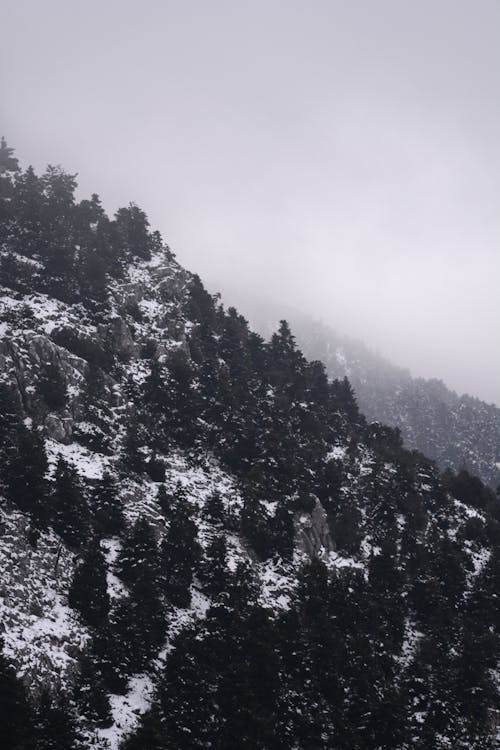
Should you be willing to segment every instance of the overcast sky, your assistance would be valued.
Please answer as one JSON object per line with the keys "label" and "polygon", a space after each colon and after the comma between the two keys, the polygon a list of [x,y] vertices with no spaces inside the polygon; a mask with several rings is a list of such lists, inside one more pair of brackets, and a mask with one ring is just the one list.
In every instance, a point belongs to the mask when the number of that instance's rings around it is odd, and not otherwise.
{"label": "overcast sky", "polygon": [[254,287],[256,292],[292,304],[363,340],[417,375],[440,377],[452,387],[500,404],[500,2],[496,0],[227,0],[143,0],[139,3],[126,0],[3,0],[1,13],[0,72],[0,129],[25,165],[57,163],[78,174],[82,197],[96,191],[109,211],[132,200],[144,208],[184,265],[200,274],[211,288],[219,284]]}

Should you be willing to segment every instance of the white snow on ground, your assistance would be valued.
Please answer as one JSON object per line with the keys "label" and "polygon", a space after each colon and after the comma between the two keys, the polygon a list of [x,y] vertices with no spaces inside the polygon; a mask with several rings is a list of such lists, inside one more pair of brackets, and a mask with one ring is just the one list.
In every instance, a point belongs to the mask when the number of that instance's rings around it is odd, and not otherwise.
{"label": "white snow on ground", "polygon": [[111,727],[98,730],[98,737],[102,740],[107,741],[110,750],[117,750],[124,737],[132,732],[137,725],[139,716],[149,709],[151,704],[154,687],[153,679],[147,675],[137,675],[130,679],[128,692],[124,695],[110,695],[110,701],[113,723]]}
{"label": "white snow on ground", "polygon": [[49,437],[45,443],[49,465],[49,477],[52,477],[54,472],[57,461],[60,456],[75,468],[80,476],[90,479],[98,479],[102,478],[103,474],[110,466],[110,459],[102,454],[94,453],[85,447],[77,443],[72,443],[67,445],[59,443]]}
{"label": "white snow on ground", "polygon": [[[155,681],[155,672],[149,674],[136,675],[129,680],[127,692],[125,696],[111,694],[109,698],[112,712],[113,723],[111,727],[96,731],[102,745],[105,741],[110,750],[118,750],[120,744],[127,735],[131,734],[138,724],[140,716],[150,708],[153,697]],[[161,670],[164,666],[172,647],[171,643],[175,636],[196,620],[204,618],[210,605],[210,600],[193,586],[191,607],[187,609],[176,608],[170,616],[167,637],[164,647],[153,665],[156,670]]]}
{"label": "white snow on ground", "polygon": [[467,518],[471,518],[476,517],[484,520],[485,516],[481,512],[476,509],[469,506],[456,499],[453,499],[454,504]]}
{"label": "white snow on ground", "polygon": [[473,576],[474,577],[481,573],[481,572],[491,556],[491,551],[487,549],[483,548],[479,549],[473,549],[469,543],[465,545],[468,552],[471,560],[474,567]]}
{"label": "white snow on ground", "polygon": [[296,586],[297,580],[291,567],[270,560],[259,566],[259,577],[261,584],[261,589],[259,600],[262,605],[270,609],[288,609],[291,597]]}
{"label": "white snow on ground", "polygon": [[323,559],[328,568],[335,568],[339,569],[349,567],[364,570],[365,566],[364,562],[356,559],[350,556],[344,556],[334,551],[331,551],[328,556]]}
{"label": "white snow on ground", "polygon": [[424,634],[416,628],[415,624],[411,620],[407,619],[405,622],[405,630],[401,656],[398,658],[402,668],[406,668],[410,664],[414,657],[420,640]]}
{"label": "white snow on ground", "polygon": [[345,456],[346,452],[346,446],[334,446],[331,451],[326,454],[325,460],[328,461],[333,459],[337,460],[341,459]]}
{"label": "white snow on ground", "polygon": [[107,588],[108,594],[111,599],[119,599],[127,594],[126,588],[113,571],[113,567],[117,559],[122,546],[121,540],[116,537],[101,540],[100,545],[105,558],[108,569],[107,572]]}
{"label": "white snow on ground", "polygon": [[27,542],[26,535],[28,524],[26,518],[18,512],[1,510],[0,517],[3,532],[0,550],[0,568],[2,572],[3,587],[0,591],[0,619],[4,627],[5,655],[15,663],[19,674],[30,684],[45,682],[50,686],[64,680],[76,669],[76,656],[89,637],[87,630],[80,624],[74,612],[66,606],[68,585],[73,571],[73,555],[60,546],[58,538],[52,533],[43,533],[39,539],[37,549],[33,550]]}

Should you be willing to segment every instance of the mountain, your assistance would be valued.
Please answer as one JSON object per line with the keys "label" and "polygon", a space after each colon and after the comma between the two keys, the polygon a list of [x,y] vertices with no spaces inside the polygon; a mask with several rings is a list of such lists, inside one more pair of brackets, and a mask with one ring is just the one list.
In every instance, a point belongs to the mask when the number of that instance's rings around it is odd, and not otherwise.
{"label": "mountain", "polygon": [[4,748],[109,748],[163,750],[176,748],[319,749],[495,748],[498,729],[500,498],[468,471],[441,473],[430,459],[404,448],[398,430],[365,421],[348,380],[328,380],[322,363],[304,358],[286,321],[267,341],[251,330],[243,316],[208,293],[197,276],[185,270],[139,208],[133,204],[108,217],[95,194],[90,200],[75,200],[75,178],[54,167],[41,176],[22,170],[4,140],[0,148],[0,577],[0,612],[3,642],[0,657],[0,715]]}
{"label": "mountain", "polygon": [[348,377],[353,387],[361,410],[368,420],[377,421],[400,429],[406,446],[420,451],[437,462],[441,469],[451,468],[456,471],[466,469],[494,488],[500,484],[500,408],[466,394],[458,395],[439,380],[412,377],[408,370],[397,366],[373,351],[360,341],[339,334],[332,327],[309,316],[292,307],[284,307],[229,288],[223,291],[223,300],[242,300],[251,323],[262,335],[269,336],[277,327],[281,318],[286,317],[294,332],[298,344],[305,356],[322,361],[330,378]]}

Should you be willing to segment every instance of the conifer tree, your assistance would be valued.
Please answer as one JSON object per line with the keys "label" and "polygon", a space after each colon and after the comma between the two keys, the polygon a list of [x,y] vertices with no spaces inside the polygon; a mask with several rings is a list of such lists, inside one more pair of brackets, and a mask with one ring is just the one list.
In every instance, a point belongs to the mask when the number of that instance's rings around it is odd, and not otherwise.
{"label": "conifer tree", "polygon": [[80,668],[75,685],[75,698],[79,712],[85,716],[86,720],[100,728],[106,728],[112,725],[112,719],[109,699],[95,659],[86,654],[81,654],[79,661]]}
{"label": "conifer tree", "polygon": [[89,511],[86,499],[81,488],[77,472],[60,456],[56,468],[51,502],[52,508],[52,524],[54,529],[69,546],[75,548],[81,547],[88,537],[89,529]]}
{"label": "conifer tree", "polygon": [[92,494],[93,522],[94,528],[96,532],[100,537],[111,536],[119,534],[123,531],[125,524],[121,503],[118,495],[118,491],[115,480],[109,472],[105,472],[94,488]]}
{"label": "conifer tree", "polygon": [[200,556],[200,550],[197,538],[197,527],[191,516],[189,506],[187,502],[176,504],[175,511],[171,518],[167,533],[161,547],[161,555],[165,584],[165,591],[167,598],[174,606],[187,607],[191,604],[191,595],[190,588],[195,570],[198,564]]}
{"label": "conifer tree", "polygon": [[153,707],[141,716],[138,728],[122,743],[119,750],[159,750],[165,750],[171,746],[166,743],[165,732],[160,709],[157,705],[153,705]]}
{"label": "conifer tree", "polygon": [[107,568],[105,560],[97,540],[92,540],[83,552],[81,559],[75,567],[74,573],[69,592],[69,604],[81,614],[83,620],[88,626],[98,628],[104,625],[109,612],[110,603],[107,586]]}
{"label": "conifer tree", "polygon": [[116,232],[129,259],[137,257],[147,260],[151,259],[152,241],[149,232],[149,223],[145,213],[139,207],[130,202],[129,206],[118,209],[115,215]]}
{"label": "conifer tree", "polygon": [[224,535],[218,533],[209,543],[204,553],[202,561],[200,565],[199,576],[204,588],[208,595],[212,596],[216,596],[224,591],[228,576],[227,563],[227,544]]}
{"label": "conifer tree", "polygon": [[167,490],[163,482],[158,489],[157,496],[157,501],[162,512],[165,518],[169,518],[173,511],[174,505],[174,494],[168,491]]}
{"label": "conifer tree", "polygon": [[157,543],[152,528],[144,517],[139,517],[127,532],[116,565],[118,574],[127,586],[131,586],[139,580],[147,578],[157,583],[160,575],[158,549]]}
{"label": "conifer tree", "polygon": [[136,473],[142,473],[144,470],[144,456],[140,449],[144,445],[141,434],[141,426],[136,412],[132,411],[128,417],[126,428],[126,434],[124,444],[124,462],[127,470]]}
{"label": "conifer tree", "polygon": [[29,513],[35,526],[45,527],[51,515],[49,506],[47,483],[45,477],[48,468],[48,464],[43,440],[37,430],[28,428],[23,424],[19,424],[7,439],[8,445],[5,450],[6,454],[4,472],[4,476],[7,487],[8,497],[24,512]]}
{"label": "conifer tree", "polygon": [[28,698],[23,684],[17,677],[15,671],[8,663],[3,653],[3,643],[0,639],[0,727],[2,747],[6,750],[34,750],[33,723],[32,713],[30,709]]}
{"label": "conifer tree", "polygon": [[223,522],[225,513],[224,506],[220,492],[215,490],[209,494],[209,495],[205,502],[203,509],[203,516],[208,522],[218,526]]}
{"label": "conifer tree", "polygon": [[257,554],[262,559],[267,559],[271,553],[272,547],[271,531],[267,520],[265,511],[261,502],[255,493],[252,488],[248,487],[245,493],[243,509],[241,515],[241,532],[250,543]]}
{"label": "conifer tree", "polygon": [[52,695],[45,689],[41,693],[35,717],[36,746],[37,750],[77,750],[77,736],[74,715],[66,696],[61,694],[58,696]]}
{"label": "conifer tree", "polygon": [[117,562],[118,573],[129,588],[129,597],[122,602],[118,621],[121,628],[121,635],[128,644],[128,665],[137,671],[147,668],[148,661],[154,656],[155,650],[159,648],[165,633],[165,617],[160,592],[160,562],[157,544],[152,529],[144,518],[140,518],[135,523],[126,538]]}

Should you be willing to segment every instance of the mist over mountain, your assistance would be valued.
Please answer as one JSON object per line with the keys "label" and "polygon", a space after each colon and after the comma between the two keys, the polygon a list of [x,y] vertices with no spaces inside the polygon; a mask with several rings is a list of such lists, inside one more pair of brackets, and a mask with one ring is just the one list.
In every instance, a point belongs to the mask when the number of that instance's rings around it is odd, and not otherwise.
{"label": "mist over mountain", "polygon": [[377,421],[399,428],[406,446],[417,449],[436,461],[443,470],[449,467],[457,471],[464,468],[478,475],[493,488],[500,484],[500,409],[469,394],[457,394],[438,379],[414,378],[408,370],[392,363],[360,341],[342,335],[333,328],[292,307],[279,304],[270,300],[222,285],[222,299],[231,304],[236,300],[245,310],[251,325],[267,338],[278,328],[280,319],[284,317],[290,322],[301,349],[308,358],[323,361],[329,376],[333,378],[349,377],[362,413],[371,421]]}
{"label": "mist over mountain", "polygon": [[500,273],[500,138],[500,5],[497,0],[349,0],[271,0],[151,1],[140,12],[133,0],[91,0],[69,3],[65,0],[2,0],[4,35],[0,49],[1,116],[5,135],[14,140],[24,166],[31,164],[41,173],[47,164],[62,164],[69,173],[77,173],[82,199],[97,189],[109,215],[131,200],[146,208],[152,225],[168,238],[182,265],[197,272],[212,289],[214,282],[258,288],[268,297],[297,307],[377,349],[418,376],[443,380],[452,390],[500,404],[500,307],[497,296]]}
{"label": "mist over mountain", "polygon": [[119,750],[164,750],[206,748],[261,750],[450,750],[494,750],[499,738],[500,576],[500,496],[466,470],[441,472],[423,453],[405,448],[398,430],[365,419],[348,378],[328,379],[323,362],[305,358],[285,320],[268,339],[253,331],[242,314],[206,291],[199,277],[183,268],[138,205],[130,204],[108,216],[97,197],[75,199],[75,176],[50,166],[41,176],[32,169],[21,170],[11,147],[2,139],[0,150],[0,613],[2,628],[0,663],[0,717],[5,750]]}

